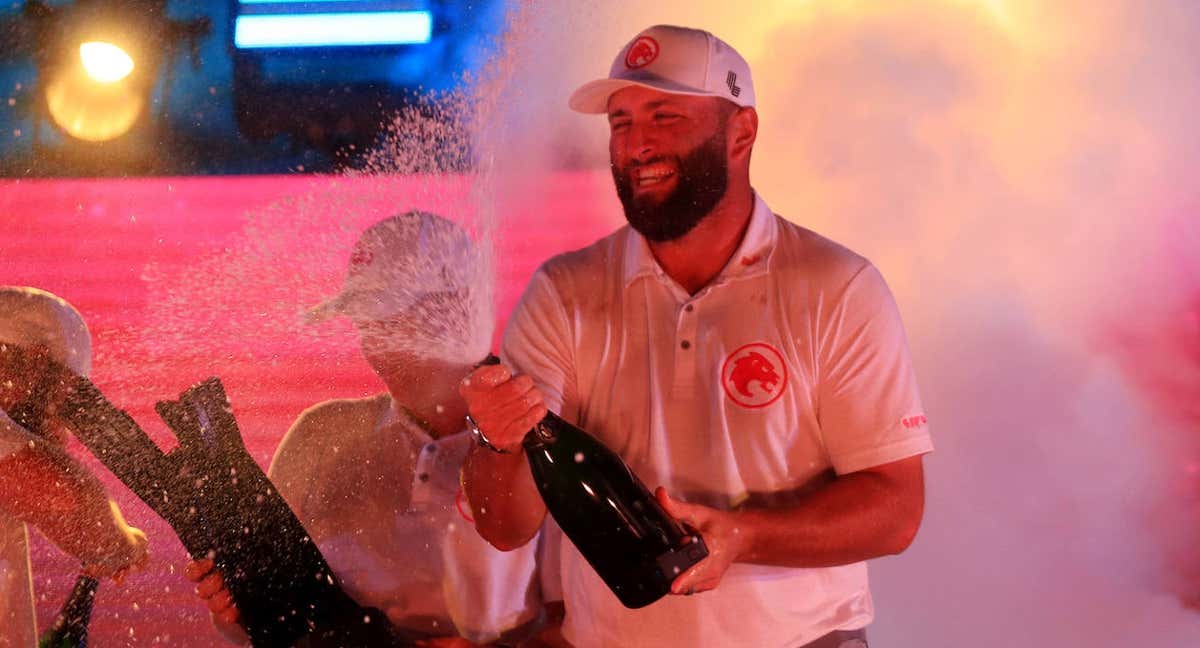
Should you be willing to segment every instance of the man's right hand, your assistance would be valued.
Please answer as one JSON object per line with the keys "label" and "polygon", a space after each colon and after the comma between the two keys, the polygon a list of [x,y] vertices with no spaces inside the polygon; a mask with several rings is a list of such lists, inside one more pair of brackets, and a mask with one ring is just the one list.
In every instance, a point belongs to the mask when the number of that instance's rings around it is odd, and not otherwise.
{"label": "man's right hand", "polygon": [[521,443],[525,436],[547,413],[543,395],[528,375],[513,375],[508,367],[502,364],[480,366],[460,382],[459,391],[467,404],[469,413],[491,444],[509,452],[519,452]]}
{"label": "man's right hand", "polygon": [[240,617],[239,610],[234,603],[233,598],[225,584],[221,572],[216,569],[212,560],[206,558],[189,562],[186,566],[184,572],[186,578],[197,584],[195,590],[197,596],[204,600],[208,608],[216,619],[227,624],[236,624]]}
{"label": "man's right hand", "polygon": [[103,543],[96,548],[96,555],[90,559],[85,560],[84,572],[94,577],[111,577],[120,585],[129,573],[142,569],[147,563],[149,558],[147,537],[141,530],[127,524],[116,502],[109,501],[112,525],[115,531],[114,537],[109,542]]}

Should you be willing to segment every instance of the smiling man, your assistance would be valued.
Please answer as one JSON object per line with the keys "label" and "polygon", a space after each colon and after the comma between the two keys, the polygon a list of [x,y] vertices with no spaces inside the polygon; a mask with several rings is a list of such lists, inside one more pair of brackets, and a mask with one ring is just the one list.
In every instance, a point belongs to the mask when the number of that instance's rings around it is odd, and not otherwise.
{"label": "smiling man", "polygon": [[676,578],[672,595],[642,609],[626,610],[568,542],[560,559],[566,638],[577,646],[732,646],[830,648],[864,646],[873,611],[864,560],[905,551],[918,531],[924,503],[922,455],[932,450],[898,309],[882,276],[866,258],[772,213],[751,185],[748,168],[759,125],[749,64],[730,46],[705,31],[658,25],[641,32],[619,52],[607,78],[583,85],[569,100],[574,110],[608,115],[612,173],[629,225],[583,250],[554,257],[536,273],[505,329],[502,365],[481,367],[459,387],[487,444],[472,449],[463,472],[479,532],[501,549],[521,546],[534,536],[546,515],[520,448],[521,438],[550,408],[589,431],[618,453],[656,493],[668,511],[701,532],[711,555]]}

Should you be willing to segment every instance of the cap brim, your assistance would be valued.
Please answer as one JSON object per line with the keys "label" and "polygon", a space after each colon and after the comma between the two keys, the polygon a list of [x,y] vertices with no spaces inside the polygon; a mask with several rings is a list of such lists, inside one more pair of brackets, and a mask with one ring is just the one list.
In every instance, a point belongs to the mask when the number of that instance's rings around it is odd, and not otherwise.
{"label": "cap brim", "polygon": [[654,78],[638,79],[615,79],[607,78],[589,82],[578,88],[569,99],[568,104],[571,109],[581,113],[592,114],[602,114],[607,112],[609,98],[616,92],[629,86],[638,86],[673,94],[697,96],[721,96],[711,92],[663,79]]}

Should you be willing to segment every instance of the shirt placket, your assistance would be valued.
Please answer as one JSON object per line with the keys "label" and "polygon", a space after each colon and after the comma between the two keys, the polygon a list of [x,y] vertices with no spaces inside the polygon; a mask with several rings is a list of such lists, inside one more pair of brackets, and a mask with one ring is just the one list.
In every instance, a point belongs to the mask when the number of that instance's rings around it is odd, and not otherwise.
{"label": "shirt placket", "polygon": [[417,454],[413,474],[411,508],[415,509],[424,508],[432,499],[432,479],[434,472],[437,468],[436,464],[438,451],[436,442],[428,441],[420,449]]}
{"label": "shirt placket", "polygon": [[676,317],[672,387],[672,395],[679,398],[685,398],[694,394],[696,387],[696,373],[697,339],[700,305],[708,290],[706,288],[677,306]]}

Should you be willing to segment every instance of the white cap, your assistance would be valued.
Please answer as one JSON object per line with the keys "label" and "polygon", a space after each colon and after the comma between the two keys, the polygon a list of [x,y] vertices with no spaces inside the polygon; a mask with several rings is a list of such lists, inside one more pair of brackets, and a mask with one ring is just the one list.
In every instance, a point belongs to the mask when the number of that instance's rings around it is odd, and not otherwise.
{"label": "white cap", "polygon": [[54,360],[63,364],[79,375],[87,376],[90,372],[92,356],[91,337],[85,322],[77,310],[64,300],[48,292],[30,287],[0,286],[0,343],[8,343],[30,347],[43,344],[47,346]]}
{"label": "white cap", "polygon": [[444,292],[460,292],[472,287],[474,273],[479,263],[474,243],[462,228],[447,219],[430,213],[415,210],[382,220],[365,230],[354,246],[343,287],[340,293],[307,312],[308,321],[321,321],[336,315],[343,315],[357,321],[382,321],[407,310],[428,294]]}
{"label": "white cap", "polygon": [[606,113],[609,96],[617,91],[633,84],[675,94],[721,97],[743,107],[755,106],[755,95],[749,65],[736,50],[707,31],[668,25],[657,25],[642,31],[621,50],[612,64],[608,78],[589,82],[575,91],[568,102],[574,111],[586,113]]}

